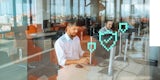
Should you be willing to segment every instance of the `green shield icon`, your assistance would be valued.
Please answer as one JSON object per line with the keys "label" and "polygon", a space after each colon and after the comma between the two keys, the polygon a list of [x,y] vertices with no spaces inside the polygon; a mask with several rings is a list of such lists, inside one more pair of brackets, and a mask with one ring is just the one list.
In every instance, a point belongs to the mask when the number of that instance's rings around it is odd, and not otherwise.
{"label": "green shield icon", "polygon": [[87,44],[87,48],[90,52],[91,54],[96,48],[96,42],[88,42]]}
{"label": "green shield icon", "polygon": [[102,47],[106,49],[108,51],[116,45],[117,39],[117,32],[113,32],[109,30],[108,30],[104,32],[99,32],[99,41]]}
{"label": "green shield icon", "polygon": [[123,33],[125,33],[128,29],[128,23],[124,22],[123,23],[119,23],[119,31]]}

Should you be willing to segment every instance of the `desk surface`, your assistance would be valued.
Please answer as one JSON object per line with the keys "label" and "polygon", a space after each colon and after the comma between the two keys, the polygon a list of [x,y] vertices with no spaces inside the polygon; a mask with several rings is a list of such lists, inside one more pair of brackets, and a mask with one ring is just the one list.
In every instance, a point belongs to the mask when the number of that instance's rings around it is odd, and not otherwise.
{"label": "desk surface", "polygon": [[27,39],[38,38],[48,36],[55,35],[56,33],[57,32],[52,32],[50,33],[39,33],[29,34],[29,36],[27,36]]}
{"label": "desk surface", "polygon": [[[110,77],[106,74],[99,72],[100,71],[104,69],[104,67],[95,66],[83,65],[83,68],[78,68],[74,67],[77,65],[73,64],[74,65],[70,65],[66,66],[58,71],[58,75],[57,80],[109,80],[112,78]],[[106,72],[107,74],[107,70],[106,68]]]}
{"label": "desk surface", "polygon": [[0,34],[2,34],[6,33],[11,32],[10,30],[8,31],[0,31]]}
{"label": "desk surface", "polygon": [[113,76],[109,76],[106,74],[100,72],[98,72],[103,70],[104,73],[106,69],[103,69],[106,67],[92,66],[85,66],[85,68],[76,68],[75,65],[70,65],[63,68],[58,71],[58,73],[57,80],[112,80],[114,75],[114,77],[115,79],[117,75],[117,79],[115,80],[150,80],[152,77],[150,73],[151,69],[150,71],[150,66],[148,65],[141,64],[134,62],[129,62],[129,64],[125,62],[119,61],[115,61],[114,63],[114,67],[115,73],[114,71]]}

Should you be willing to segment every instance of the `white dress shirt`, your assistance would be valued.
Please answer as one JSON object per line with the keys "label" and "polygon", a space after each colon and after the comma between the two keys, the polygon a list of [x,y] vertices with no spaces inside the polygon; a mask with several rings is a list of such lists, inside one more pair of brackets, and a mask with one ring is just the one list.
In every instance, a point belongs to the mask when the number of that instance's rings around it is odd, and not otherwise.
{"label": "white dress shirt", "polygon": [[99,30],[99,34],[101,32],[102,33],[106,32],[108,30],[113,31],[111,29],[107,29],[105,26],[103,27]]}
{"label": "white dress shirt", "polygon": [[58,61],[58,64],[62,66],[64,66],[66,61],[67,60],[71,60],[80,59],[80,58],[83,54],[84,52],[81,47],[80,42],[80,40],[78,36],[77,36],[72,39],[69,37],[67,33],[63,34],[55,43],[54,46],[56,53]]}

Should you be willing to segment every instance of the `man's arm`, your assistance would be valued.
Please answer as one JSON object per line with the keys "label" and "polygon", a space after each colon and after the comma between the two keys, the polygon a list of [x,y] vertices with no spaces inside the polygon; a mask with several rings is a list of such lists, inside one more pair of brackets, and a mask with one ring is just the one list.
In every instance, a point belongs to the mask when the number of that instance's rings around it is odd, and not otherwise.
{"label": "man's arm", "polygon": [[[90,57],[90,52],[89,51],[85,51],[83,54],[83,57]],[[93,57],[94,54],[95,53],[91,53]]]}
{"label": "man's arm", "polygon": [[83,57],[89,57],[90,56],[90,52],[88,51],[86,51],[83,53]]}
{"label": "man's arm", "polygon": [[82,57],[82,58],[75,60],[66,60],[65,65],[74,64],[89,64],[89,57]]}
{"label": "man's arm", "polygon": [[[92,62],[90,62],[94,65],[97,65],[97,61],[94,56],[95,53],[91,53],[92,55]],[[90,52],[89,51],[85,51],[85,54],[84,52],[83,57],[88,57],[89,58],[90,56]],[[88,59],[88,60],[89,60],[89,59]]]}
{"label": "man's arm", "polygon": [[54,45],[55,50],[58,61],[58,64],[62,66],[64,66],[66,61],[67,61],[66,58],[66,54],[65,56],[63,45],[62,47],[63,43],[60,41],[56,41]]}

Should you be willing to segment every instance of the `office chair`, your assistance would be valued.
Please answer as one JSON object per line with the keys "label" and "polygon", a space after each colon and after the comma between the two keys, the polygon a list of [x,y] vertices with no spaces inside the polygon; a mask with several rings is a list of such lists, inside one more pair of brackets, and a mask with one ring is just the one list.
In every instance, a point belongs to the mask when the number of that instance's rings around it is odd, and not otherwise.
{"label": "office chair", "polygon": [[[35,45],[35,44],[33,40],[34,40],[32,37],[31,39],[27,39],[27,55],[29,56],[39,52],[43,51],[43,49]],[[30,27],[29,25],[27,30],[25,30],[25,35],[27,35],[37,33],[37,30],[35,26],[34,25],[30,25]],[[38,55],[38,56],[28,59],[28,62],[33,62],[42,60],[42,55]]]}

